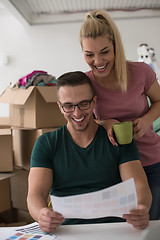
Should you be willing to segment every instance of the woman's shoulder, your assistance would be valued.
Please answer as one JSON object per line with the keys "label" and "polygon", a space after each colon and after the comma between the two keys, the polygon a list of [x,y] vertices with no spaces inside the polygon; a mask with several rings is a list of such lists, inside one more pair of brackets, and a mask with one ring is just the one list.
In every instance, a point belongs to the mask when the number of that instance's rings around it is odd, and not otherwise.
{"label": "woman's shoulder", "polygon": [[149,71],[153,71],[151,66],[148,64],[144,62],[139,62],[127,61],[127,68],[130,70],[136,70],[134,69],[142,71],[143,70]]}
{"label": "woman's shoulder", "polygon": [[145,86],[144,88],[146,92],[154,82],[156,78],[156,75],[154,71],[150,65],[146,63],[142,62],[133,62],[129,61],[128,60],[127,65],[129,76],[129,78],[132,84],[132,88],[134,83],[134,86],[137,85],[138,89],[140,85]]}

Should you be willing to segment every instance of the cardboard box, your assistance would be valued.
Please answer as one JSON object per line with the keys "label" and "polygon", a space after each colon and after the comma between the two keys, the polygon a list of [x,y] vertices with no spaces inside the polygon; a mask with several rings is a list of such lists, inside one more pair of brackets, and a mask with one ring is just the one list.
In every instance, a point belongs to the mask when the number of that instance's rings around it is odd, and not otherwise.
{"label": "cardboard box", "polygon": [[0,129],[0,172],[9,172],[13,171],[13,155],[12,138],[11,129]]}
{"label": "cardboard box", "polygon": [[28,211],[27,205],[27,201],[28,185],[28,177],[29,171],[23,170],[20,171],[20,172],[10,178],[11,197],[12,207]]}
{"label": "cardboard box", "polygon": [[11,208],[11,204],[10,189],[10,183],[9,178],[5,179],[0,180],[0,190],[1,194],[0,201],[0,213],[10,209]]}
{"label": "cardboard box", "polygon": [[10,125],[18,127],[31,128],[35,129],[36,128],[55,127],[65,125],[66,121],[60,111],[57,104],[57,100],[56,87],[54,86],[31,86],[26,89],[19,88],[14,90],[9,87],[6,89],[0,97],[0,102],[6,102],[10,104]]}
{"label": "cardboard box", "polygon": [[10,128],[11,127],[9,123],[9,117],[0,117],[0,128]]}
{"label": "cardboard box", "polygon": [[21,169],[15,168],[14,167],[13,172],[7,172],[3,173],[5,172],[1,173],[0,174],[0,181],[6,179],[10,178],[20,173],[21,171]]}
{"label": "cardboard box", "polygon": [[12,208],[2,213],[0,213],[0,227],[19,226],[20,226],[28,224],[35,222],[35,221],[31,216],[28,211],[15,208]]}
{"label": "cardboard box", "polygon": [[46,132],[52,131],[56,130],[56,128],[52,128],[48,129],[49,128],[37,129],[24,129],[12,128],[12,132],[13,148],[13,153],[14,165],[17,167],[22,168],[28,170],[30,169],[30,159],[33,147],[36,140],[40,135]]}
{"label": "cardboard box", "polygon": [[28,211],[20,209],[17,209],[13,208],[14,215],[16,222],[20,222],[24,221],[28,224],[35,222],[35,220],[33,219]]}

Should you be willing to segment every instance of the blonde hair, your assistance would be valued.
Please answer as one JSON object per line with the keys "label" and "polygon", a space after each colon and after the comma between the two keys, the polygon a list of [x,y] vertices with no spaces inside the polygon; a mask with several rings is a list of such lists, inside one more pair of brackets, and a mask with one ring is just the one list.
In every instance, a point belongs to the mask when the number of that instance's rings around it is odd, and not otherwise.
{"label": "blonde hair", "polygon": [[126,60],[120,34],[118,29],[116,25],[110,16],[106,11],[102,10],[95,10],[88,13],[87,12],[86,18],[80,29],[79,38],[82,49],[83,48],[82,44],[83,38],[96,38],[100,36],[107,36],[109,40],[113,43],[114,48],[115,60],[115,66],[116,76],[119,84],[121,88],[124,93],[127,89],[127,81],[128,83],[127,76],[127,71]]}

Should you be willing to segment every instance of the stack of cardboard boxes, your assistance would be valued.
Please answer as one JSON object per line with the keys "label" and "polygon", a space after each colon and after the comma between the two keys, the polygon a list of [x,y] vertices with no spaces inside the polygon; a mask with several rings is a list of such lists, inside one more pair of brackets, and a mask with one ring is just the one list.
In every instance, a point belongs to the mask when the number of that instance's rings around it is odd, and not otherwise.
{"label": "stack of cardboard boxes", "polygon": [[[0,191],[1,195],[0,200],[0,214],[9,210],[10,208],[11,210],[11,203],[10,184],[10,180],[9,178],[10,174],[3,174],[3,172],[12,172],[13,170],[13,161],[12,142],[12,137],[11,130],[9,124],[9,118],[0,118]],[[1,221],[1,217],[0,219]]]}
{"label": "stack of cardboard boxes", "polygon": [[[38,137],[45,132],[52,131],[65,124],[66,122],[57,105],[57,101],[56,86],[47,86],[41,87],[35,86],[31,86],[24,90],[20,88],[12,90],[9,86],[0,97],[0,102],[10,103],[10,111],[9,122],[3,122],[7,119],[4,118],[2,122],[0,122],[1,129],[0,130],[0,191],[6,189],[5,195],[3,198],[3,202],[0,202],[0,216],[3,215],[3,212],[10,209],[14,209],[14,215],[23,215],[20,220],[28,218],[26,214],[28,212],[26,200],[28,188],[28,175],[30,167],[30,158],[33,146]],[[10,171],[10,175],[6,174]],[[15,213],[16,208],[16,214]]]}

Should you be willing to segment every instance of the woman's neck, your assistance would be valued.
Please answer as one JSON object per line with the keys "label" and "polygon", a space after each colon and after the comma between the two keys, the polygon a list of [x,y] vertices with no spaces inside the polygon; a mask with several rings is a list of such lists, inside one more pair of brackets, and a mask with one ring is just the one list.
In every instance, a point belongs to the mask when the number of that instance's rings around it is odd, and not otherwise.
{"label": "woman's neck", "polygon": [[119,86],[117,78],[115,72],[113,72],[108,75],[110,76],[104,77],[100,77],[94,76],[97,82],[103,87],[110,90],[115,90],[119,88]]}

